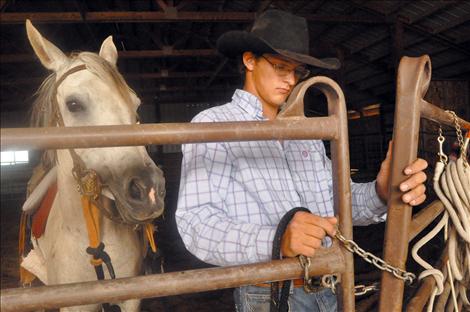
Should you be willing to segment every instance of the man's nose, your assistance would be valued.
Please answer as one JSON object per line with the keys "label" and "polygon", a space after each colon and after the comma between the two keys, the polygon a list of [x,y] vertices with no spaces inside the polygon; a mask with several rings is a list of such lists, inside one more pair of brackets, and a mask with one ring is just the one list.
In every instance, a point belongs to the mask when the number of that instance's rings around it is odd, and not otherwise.
{"label": "man's nose", "polygon": [[284,77],[284,81],[290,85],[288,86],[294,86],[297,81],[297,80],[295,76],[295,72],[296,71],[292,70]]}

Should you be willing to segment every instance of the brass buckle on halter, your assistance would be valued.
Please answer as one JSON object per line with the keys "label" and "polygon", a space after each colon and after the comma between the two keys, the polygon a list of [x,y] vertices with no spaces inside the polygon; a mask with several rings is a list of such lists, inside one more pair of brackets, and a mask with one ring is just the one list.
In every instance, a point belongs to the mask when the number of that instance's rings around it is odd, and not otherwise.
{"label": "brass buckle on halter", "polygon": [[100,181],[99,176],[95,170],[89,169],[85,171],[80,174],[78,172],[74,167],[74,175],[76,180],[77,180],[79,192],[84,196],[90,197],[94,200],[97,200],[101,193],[102,185]]}

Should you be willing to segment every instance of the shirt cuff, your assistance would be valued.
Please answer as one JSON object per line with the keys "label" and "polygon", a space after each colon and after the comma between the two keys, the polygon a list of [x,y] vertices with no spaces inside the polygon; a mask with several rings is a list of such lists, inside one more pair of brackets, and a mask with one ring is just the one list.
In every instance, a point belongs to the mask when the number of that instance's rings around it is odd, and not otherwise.
{"label": "shirt cuff", "polygon": [[375,222],[382,222],[386,220],[387,205],[381,200],[376,191],[376,181],[374,180],[375,181],[369,183],[369,185],[368,189],[366,193],[367,206],[370,210],[373,215],[373,218]]}

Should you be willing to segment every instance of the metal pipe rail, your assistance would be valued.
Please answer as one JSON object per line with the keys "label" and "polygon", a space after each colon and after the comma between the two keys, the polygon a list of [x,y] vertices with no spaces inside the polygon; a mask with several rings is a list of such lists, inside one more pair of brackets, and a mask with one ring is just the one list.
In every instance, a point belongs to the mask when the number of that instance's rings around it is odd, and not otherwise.
{"label": "metal pipe rail", "polygon": [[[401,170],[417,158],[419,127],[420,118],[426,118],[450,126],[454,125],[453,117],[442,109],[435,106],[423,100],[429,86],[431,78],[431,63],[428,55],[419,57],[403,57],[398,68],[396,97],[395,116],[393,134],[393,151],[392,155],[390,191],[388,202],[388,210],[384,246],[384,260],[394,266],[404,269],[408,252],[408,240],[410,236],[412,215],[411,206],[402,202],[399,184],[407,178]],[[389,311],[402,312],[404,281],[396,278],[388,272],[382,272],[380,303],[379,308],[380,312]],[[460,126],[470,130],[470,123],[459,118]]]}
{"label": "metal pipe rail", "polygon": [[[311,78],[295,87],[284,108],[275,121],[184,124],[164,124],[62,128],[35,128],[1,129],[1,149],[31,148],[42,149],[77,148],[134,145],[195,143],[200,142],[265,140],[310,139],[327,139],[331,141],[334,208],[340,219],[339,229],[347,239],[352,239],[352,222],[349,155],[346,106],[343,93],[338,85],[331,79],[319,76]],[[12,308],[26,310],[26,304],[34,299],[35,307],[58,307],[65,304],[70,305],[134,298],[142,298],[208,290],[302,277],[300,266],[296,258],[281,261],[265,264],[272,271],[268,274],[262,264],[257,264],[232,268],[222,268],[171,273],[157,276],[123,279],[67,285],[48,286],[37,289],[25,289],[3,290],[0,297],[2,311],[13,311]],[[354,311],[354,272],[353,255],[340,245],[339,250],[314,259],[315,263],[311,271],[312,275],[319,275],[327,273],[341,273],[341,283],[337,290],[338,306],[339,310]],[[303,97],[310,86],[320,89],[327,98],[329,117],[305,118]],[[70,295],[67,302],[62,301],[54,295],[65,292]],[[243,276],[237,280],[237,269]],[[158,282],[158,291],[151,286]],[[195,280],[204,280],[204,283],[193,283]],[[214,282],[209,285],[209,274]]]}
{"label": "metal pipe rail", "polygon": [[440,200],[436,200],[418,212],[412,219],[410,226],[410,232],[408,241],[410,242],[433,221],[444,211],[444,205]]}
{"label": "metal pipe rail", "polygon": [[[424,278],[419,288],[412,299],[409,302],[406,308],[406,311],[413,312],[420,312],[425,310],[425,306],[429,299],[435,285],[435,278],[431,275]],[[436,266],[436,267],[440,268],[445,279],[447,276],[448,272],[445,268],[448,260],[448,243],[446,245]]]}
{"label": "metal pipe rail", "polygon": [[[168,296],[242,286],[269,281],[276,281],[299,278],[303,277],[303,270],[300,266],[297,257],[283,260],[239,266],[201,269],[126,278],[120,278],[113,280],[107,280],[29,288],[19,288],[2,290],[0,310],[4,312],[23,311],[32,311],[42,308],[50,309],[54,308],[104,302],[113,302],[130,299]],[[309,270],[311,275],[321,275],[345,271],[345,259],[337,244],[330,248],[322,248],[312,259],[315,264]]]}
{"label": "metal pipe rail", "polygon": [[1,129],[1,149],[20,149],[24,148],[37,149],[80,148],[147,145],[154,144],[175,144],[209,142],[235,141],[272,140],[303,139],[337,139],[339,133],[336,116],[311,118],[291,118],[286,120],[243,122],[167,123],[153,124],[74,127],[17,128]]}

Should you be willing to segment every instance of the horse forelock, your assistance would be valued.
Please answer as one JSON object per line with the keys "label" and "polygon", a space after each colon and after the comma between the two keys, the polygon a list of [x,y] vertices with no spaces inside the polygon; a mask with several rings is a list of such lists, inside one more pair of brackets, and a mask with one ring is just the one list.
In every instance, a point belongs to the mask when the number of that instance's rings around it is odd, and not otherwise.
{"label": "horse forelock", "polygon": [[32,107],[30,125],[33,127],[44,127],[49,126],[51,121],[53,117],[52,104],[53,89],[56,79],[56,75],[57,74],[53,73],[46,78],[42,83],[38,89],[35,94],[35,99]]}
{"label": "horse forelock", "polygon": [[109,85],[111,86],[115,86],[117,90],[128,106],[131,112],[135,113],[135,109],[130,93],[135,93],[128,85],[122,76],[118,71],[116,67],[101,57],[97,54],[89,52],[82,52],[78,54],[77,53],[76,58],[86,64],[88,70],[94,73]]}

